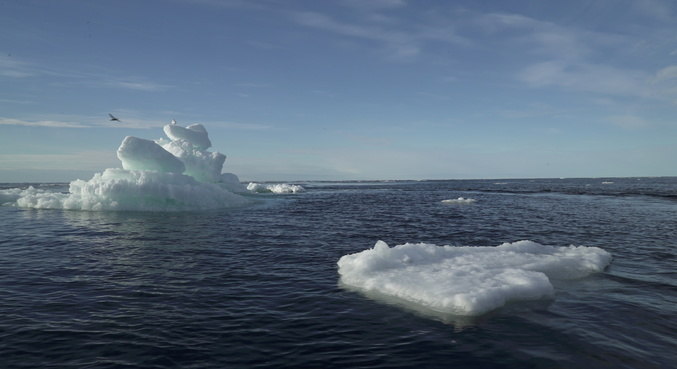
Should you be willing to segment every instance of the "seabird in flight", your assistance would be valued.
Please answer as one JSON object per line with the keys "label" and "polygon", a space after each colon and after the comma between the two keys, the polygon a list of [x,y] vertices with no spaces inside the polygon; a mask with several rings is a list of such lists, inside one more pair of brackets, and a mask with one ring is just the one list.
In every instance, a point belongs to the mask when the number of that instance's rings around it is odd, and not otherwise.
{"label": "seabird in flight", "polygon": [[120,122],[120,120],[116,117],[109,113],[110,121],[116,121]]}

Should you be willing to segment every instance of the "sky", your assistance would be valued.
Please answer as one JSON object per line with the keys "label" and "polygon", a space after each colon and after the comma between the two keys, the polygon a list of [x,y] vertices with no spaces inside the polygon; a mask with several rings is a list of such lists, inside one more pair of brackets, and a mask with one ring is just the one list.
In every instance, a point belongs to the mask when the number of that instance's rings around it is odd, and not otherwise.
{"label": "sky", "polygon": [[[164,136],[161,127],[174,119],[181,125],[200,123],[207,127],[214,150],[227,155],[224,172],[233,172],[243,180],[326,180],[677,176],[677,2],[670,0],[527,1],[337,0],[330,1],[247,0],[0,0],[0,182],[58,182],[90,178],[96,172],[121,165],[114,153],[126,135],[155,140]],[[116,115],[122,122],[108,121],[108,112]]]}

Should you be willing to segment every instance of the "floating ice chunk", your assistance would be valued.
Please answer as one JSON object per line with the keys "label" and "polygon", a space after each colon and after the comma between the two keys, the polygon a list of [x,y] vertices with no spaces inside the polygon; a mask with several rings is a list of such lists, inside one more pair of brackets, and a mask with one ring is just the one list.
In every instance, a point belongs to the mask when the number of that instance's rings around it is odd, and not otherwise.
{"label": "floating ice chunk", "polygon": [[257,193],[271,193],[282,194],[297,193],[305,191],[305,188],[299,185],[288,184],[284,183],[280,184],[259,184],[261,183],[250,182],[247,187],[247,190]]}
{"label": "floating ice chunk", "polygon": [[8,189],[0,190],[0,205],[14,205],[17,200],[27,191],[36,191],[35,187],[30,186],[28,189],[24,190],[17,188],[12,188]]}
{"label": "floating ice chunk", "polygon": [[449,199],[443,200],[440,202],[447,204],[470,204],[476,202],[476,200],[471,198],[466,198],[460,197],[456,199]]}
{"label": "floating ice chunk", "polygon": [[464,247],[438,246],[430,244],[405,244],[390,248],[384,241],[378,241],[374,248],[341,257],[338,263],[340,278],[343,284],[365,292],[397,299],[420,308],[448,314],[473,316],[480,315],[502,306],[510,301],[535,300],[554,295],[550,279],[567,279],[580,278],[603,270],[611,262],[611,255],[604,250],[594,247],[555,247],[542,245],[529,241],[506,243],[496,247]]}
{"label": "floating ice chunk", "polygon": [[126,136],[117,151],[117,157],[121,160],[123,168],[129,170],[149,170],[163,172],[182,173],[185,169],[185,165],[178,159],[153,141],[138,138],[131,136]]}
{"label": "floating ice chunk", "polygon": [[215,184],[201,183],[191,177],[182,174],[118,169],[107,169],[102,173],[97,173],[90,181],[76,180],[71,182],[68,194],[43,191],[32,188],[23,190],[16,202],[17,206],[30,208],[92,210],[168,211],[201,210],[232,207],[246,204],[250,201]]}
{"label": "floating ice chunk", "polygon": [[245,192],[247,190],[245,186],[241,183],[237,175],[233,173],[222,173],[221,175],[220,184],[224,187],[230,191],[234,192],[239,193]]}
{"label": "floating ice chunk", "polygon": [[206,129],[200,124],[194,124],[184,128],[184,127],[178,125],[170,124],[163,127],[164,133],[173,141],[180,140],[184,140],[190,143],[200,150],[204,150],[211,147],[211,142],[209,139]]}
{"label": "floating ice chunk", "polygon": [[[185,165],[185,170],[184,174],[189,175],[202,182],[218,182],[221,178],[221,172],[226,156],[217,152],[210,152],[198,149],[194,145],[183,139],[169,142],[160,142],[162,148],[176,157]],[[170,126],[175,127],[183,128],[178,126]]]}
{"label": "floating ice chunk", "polygon": [[117,154],[124,169],[107,169],[102,173],[97,173],[90,181],[76,180],[70,183],[69,193],[51,192],[31,187],[24,190],[18,189],[0,190],[0,205],[13,205],[21,207],[52,209],[105,210],[166,211],[214,209],[243,205],[251,201],[234,193],[246,191],[236,175],[229,173],[220,173],[226,156],[217,152],[212,153],[204,150],[211,145],[204,127],[198,124],[184,128],[174,124],[165,126],[165,131],[172,141],[161,139],[155,142],[130,136],[125,138],[118,149]]}

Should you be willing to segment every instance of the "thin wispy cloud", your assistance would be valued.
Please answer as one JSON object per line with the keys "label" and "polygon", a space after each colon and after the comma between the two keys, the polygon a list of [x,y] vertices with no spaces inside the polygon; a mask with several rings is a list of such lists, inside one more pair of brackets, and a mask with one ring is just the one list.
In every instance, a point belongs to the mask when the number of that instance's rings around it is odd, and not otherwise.
{"label": "thin wispy cloud", "polygon": [[658,83],[663,82],[669,82],[667,81],[677,80],[677,65],[672,65],[662,69],[657,72],[654,81]]}
{"label": "thin wispy cloud", "polygon": [[618,34],[591,31],[572,27],[567,27],[517,14],[486,14],[478,17],[478,24],[482,25],[488,32],[501,35],[508,30],[518,33],[505,38],[506,42],[520,48],[524,53],[534,55],[516,74],[518,80],[532,87],[539,88],[554,87],[574,91],[621,97],[636,97],[656,99],[665,99],[674,94],[670,85],[677,74],[677,69],[668,66],[657,71],[634,69],[624,66],[615,65],[614,59],[603,54],[609,50],[623,50],[622,45],[632,44],[635,40],[631,37]]}
{"label": "thin wispy cloud", "polygon": [[36,101],[28,100],[12,99],[0,98],[0,103],[15,104],[34,104],[35,102]]}
{"label": "thin wispy cloud", "polygon": [[652,97],[652,93],[648,88],[649,75],[645,72],[614,67],[609,65],[595,64],[583,62],[571,63],[556,60],[532,64],[523,69],[518,75],[519,79],[533,87],[559,87],[579,91],[622,96]]}
{"label": "thin wispy cloud", "polygon": [[[171,117],[164,120],[144,117],[148,114],[128,109],[116,109],[110,112],[120,120],[111,122],[106,112],[98,115],[65,116],[57,114],[49,115],[50,118],[45,118],[45,114],[33,118],[35,119],[19,119],[7,117],[0,117],[0,126],[4,125],[9,126],[26,126],[52,128],[105,128],[132,129],[156,129],[170,123],[172,117],[181,116],[181,112],[160,112],[152,116],[163,116]],[[248,123],[228,121],[217,121],[204,120],[200,121],[195,121],[179,122],[183,125],[188,125],[198,123],[213,127],[218,127],[236,130],[268,130],[274,128],[270,125],[257,123]]]}
{"label": "thin wispy cloud", "polygon": [[399,58],[404,58],[417,55],[420,51],[420,47],[410,35],[402,31],[385,29],[380,27],[338,21],[326,15],[315,12],[298,12],[293,15],[293,19],[299,24],[305,26],[322,30],[344,36],[376,42],[383,44],[395,56]]}
{"label": "thin wispy cloud", "polygon": [[20,119],[4,117],[0,117],[0,125],[26,126],[52,128],[72,128],[77,129],[100,128],[104,127],[113,128],[136,129],[144,129],[160,127],[168,123],[153,119],[144,119],[118,111],[114,111],[113,114],[120,118],[119,122],[113,122],[109,120],[107,113],[103,113],[99,116],[62,116],[58,114],[52,114],[53,119],[46,119],[42,117],[37,117],[34,119]]}
{"label": "thin wispy cloud", "polygon": [[407,5],[407,2],[403,0],[371,0],[367,1],[363,0],[344,0],[340,2],[347,6],[365,10],[390,9],[403,7]]}
{"label": "thin wispy cloud", "polygon": [[36,62],[10,56],[2,55],[0,58],[0,77],[19,78],[54,78],[62,82],[95,87],[120,88],[140,91],[155,92],[165,91],[173,86],[152,82],[144,78],[110,76],[112,72],[96,72],[84,70],[76,70],[58,69],[51,66],[44,66]]}
{"label": "thin wispy cloud", "polygon": [[47,120],[35,120],[33,121],[17,119],[12,118],[0,117],[0,125],[27,126],[43,127],[56,128],[87,128],[92,127],[78,122],[69,121]]}
{"label": "thin wispy cloud", "polygon": [[[459,44],[467,43],[465,39],[459,36],[448,22],[440,24],[431,24],[423,21],[414,23],[405,23],[400,21],[394,16],[382,14],[376,11],[404,6],[405,2],[389,1],[382,1],[370,5],[353,6],[361,11],[348,20],[341,20],[323,13],[308,11],[299,11],[291,13],[292,20],[299,25],[324,31],[335,35],[369,42],[377,45],[380,49],[385,51],[389,59],[400,61],[413,60],[423,52],[428,42],[437,41]],[[361,2],[366,4],[371,2]]]}
{"label": "thin wispy cloud", "polygon": [[34,76],[38,74],[36,67],[30,63],[25,62],[14,57],[7,55],[0,55],[0,76],[14,78],[25,78]]}
{"label": "thin wispy cloud", "polygon": [[236,83],[232,85],[236,87],[251,88],[267,88],[273,86],[270,84],[266,83],[246,82],[242,82],[240,83]]}
{"label": "thin wispy cloud", "polygon": [[646,119],[639,116],[633,115],[617,115],[615,116],[611,116],[607,118],[608,122],[616,126],[626,129],[634,130],[646,128],[652,126],[652,123]]}
{"label": "thin wispy cloud", "polygon": [[0,170],[71,170],[75,169],[80,170],[98,170],[103,168],[120,166],[114,151],[79,151],[77,152],[61,154],[60,153],[40,154],[3,154],[0,158]]}
{"label": "thin wispy cloud", "polygon": [[101,84],[104,86],[126,89],[141,91],[154,92],[164,91],[172,87],[170,86],[147,81],[120,80],[117,81],[108,81]]}
{"label": "thin wispy cloud", "polygon": [[671,9],[666,2],[659,0],[635,0],[630,2],[631,6],[637,13],[651,18],[656,20],[663,21],[668,21],[673,19],[673,17]]}
{"label": "thin wispy cloud", "polygon": [[221,127],[229,129],[240,130],[253,130],[258,131],[265,130],[269,130],[273,128],[272,126],[267,124],[251,123],[234,122],[222,121],[212,121],[203,123],[212,127]]}

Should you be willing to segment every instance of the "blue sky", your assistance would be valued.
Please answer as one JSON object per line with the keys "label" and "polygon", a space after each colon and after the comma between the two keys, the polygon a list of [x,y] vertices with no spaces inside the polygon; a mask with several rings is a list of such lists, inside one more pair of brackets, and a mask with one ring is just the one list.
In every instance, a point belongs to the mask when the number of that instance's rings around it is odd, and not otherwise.
{"label": "blue sky", "polygon": [[[536,177],[677,176],[677,2],[665,0],[535,1],[408,1],[404,0],[268,1],[220,0],[68,1],[0,0],[0,182],[67,181],[77,178],[86,179],[108,167],[121,167],[114,152],[127,134],[152,140],[162,137],[161,126],[173,119],[184,125],[201,122],[208,129],[214,148],[228,156],[224,171],[237,173],[242,180],[512,178]],[[121,123],[107,121],[109,111],[122,119]]]}

